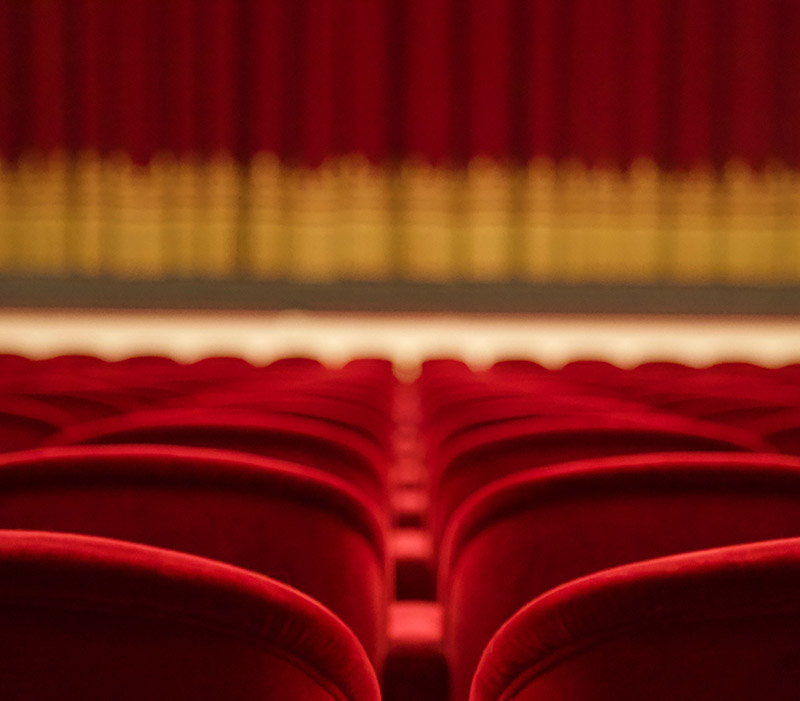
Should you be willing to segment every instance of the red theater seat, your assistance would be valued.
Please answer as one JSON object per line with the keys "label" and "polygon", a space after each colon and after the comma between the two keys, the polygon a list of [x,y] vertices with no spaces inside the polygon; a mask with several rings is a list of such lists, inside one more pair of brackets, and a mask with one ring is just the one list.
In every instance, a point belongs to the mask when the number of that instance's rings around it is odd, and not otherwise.
{"label": "red theater seat", "polygon": [[38,400],[23,397],[9,396],[0,396],[0,453],[31,448],[37,446],[49,437],[57,433],[75,421],[68,412]]}
{"label": "red theater seat", "polygon": [[772,414],[749,424],[749,428],[760,435],[778,450],[791,455],[800,456],[800,409],[790,409]]}
{"label": "red theater seat", "polygon": [[510,373],[514,374],[521,373],[526,373],[537,374],[549,371],[543,365],[530,359],[516,358],[506,358],[494,362],[489,372]]}
{"label": "red theater seat", "polygon": [[280,413],[322,420],[350,431],[354,431],[375,443],[383,449],[387,449],[390,432],[390,425],[387,419],[376,412],[365,407],[346,403],[334,398],[303,394],[289,390],[227,390],[223,389],[209,390],[198,394],[179,397],[170,403],[176,407],[234,408],[243,410],[270,413]]}
{"label": "red theater seat", "polygon": [[83,354],[63,354],[36,361],[37,367],[40,371],[54,372],[81,373],[91,372],[98,367],[105,365],[106,361],[96,356]]}
{"label": "red theater seat", "polygon": [[272,361],[266,368],[269,372],[292,373],[300,373],[298,374],[312,373],[325,370],[325,366],[322,362],[315,358],[300,356],[291,357],[287,356]]}
{"label": "red theater seat", "polygon": [[178,699],[248,701],[350,700],[377,701],[380,697],[374,672],[354,635],[326,609],[296,590],[259,575],[214,561],[171,551],[101,538],[37,532],[0,531],[0,608],[4,625],[0,628],[0,687],[4,698],[49,701],[112,699],[116,701],[174,701]]}
{"label": "red theater seat", "polygon": [[157,355],[138,355],[129,357],[113,362],[114,367],[135,372],[148,373],[154,372],[161,373],[175,373],[180,371],[181,365],[173,358],[167,356]]}
{"label": "red theater seat", "polygon": [[492,484],[465,503],[453,518],[443,544],[440,565],[440,597],[447,613],[446,642],[453,669],[455,699],[463,699],[483,648],[499,626],[524,604],[552,587],[592,572],[640,560],[704,548],[800,535],[800,460],[775,454],[685,453],[604,458],[526,471]]}
{"label": "red theater seat", "polygon": [[204,409],[178,409],[136,413],[73,426],[51,438],[50,445],[85,444],[157,444],[226,449],[295,462],[326,471],[344,479],[381,503],[385,502],[385,457],[368,441],[327,423],[302,417],[208,408]]}
{"label": "red theater seat", "polygon": [[99,419],[132,410],[143,408],[141,403],[136,403],[134,399],[121,400],[110,393],[106,393],[76,390],[63,390],[55,388],[50,390],[41,389],[29,391],[16,391],[14,396],[21,396],[53,406],[68,413],[74,423]]}
{"label": "red theater seat", "polygon": [[131,446],[78,446],[35,450],[0,456],[0,528],[58,531],[117,538],[186,552],[223,561],[273,577],[307,593],[339,615],[359,637],[371,658],[379,664],[385,649],[385,608],[392,589],[387,579],[383,516],[343,481],[314,470],[274,460],[219,451],[171,447]]}
{"label": "red theater seat", "polygon": [[472,686],[471,701],[514,699],[518,701],[665,701],[688,700],[719,701],[795,701],[800,687],[800,596],[800,538],[700,551],[638,563],[600,572],[559,587],[532,602],[509,620],[492,640],[482,658]]}
{"label": "red theater seat", "polygon": [[215,382],[242,378],[253,374],[255,367],[249,362],[243,358],[230,356],[209,356],[198,360],[190,364],[183,366],[181,373],[198,381],[209,382]]}
{"label": "red theater seat", "polygon": [[529,394],[513,397],[486,397],[482,401],[463,404],[452,408],[433,425],[427,426],[426,435],[432,448],[436,450],[440,449],[456,437],[478,428],[515,420],[535,418],[552,418],[585,415],[611,416],[617,414],[632,417],[649,412],[646,407],[611,398],[592,396],[552,396]]}
{"label": "red theater seat", "polygon": [[440,463],[433,466],[434,491],[431,499],[434,533],[438,538],[445,523],[458,505],[480,488],[496,479],[534,467],[549,465],[583,458],[671,451],[736,451],[769,452],[770,447],[754,435],[727,427],[675,417],[643,413],[639,416],[580,416],[551,419],[524,419],[476,429],[453,440],[440,457]]}

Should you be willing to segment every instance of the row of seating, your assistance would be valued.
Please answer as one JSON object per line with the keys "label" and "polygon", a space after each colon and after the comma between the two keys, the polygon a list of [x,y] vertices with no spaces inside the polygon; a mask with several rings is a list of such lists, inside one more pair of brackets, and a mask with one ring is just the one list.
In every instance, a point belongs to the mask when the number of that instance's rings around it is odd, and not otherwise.
{"label": "row of seating", "polygon": [[[423,363],[418,384],[417,462],[426,466],[427,499],[419,499],[429,539],[406,557],[427,560],[429,571],[398,560],[397,567],[433,581],[443,614],[443,655],[449,667],[453,699],[480,698],[668,698],[697,696],[690,685],[705,680],[701,666],[683,676],[685,687],[646,688],[660,677],[648,675],[622,689],[600,693],[591,675],[582,678],[574,665],[565,680],[550,683],[543,672],[555,664],[535,658],[550,652],[545,632],[536,627],[539,598],[580,578],[633,563],[689,552],[800,536],[800,463],[788,440],[791,415],[800,405],[797,367],[773,369],[727,363],[700,370],[672,363],[650,364],[628,371],[600,361],[575,362],[553,371],[530,361],[507,361],[478,373],[454,358]],[[761,414],[759,423],[725,422],[678,408],[686,406],[652,401],[668,392],[673,396],[715,398],[718,406],[744,407],[751,396],[770,397],[775,415]],[[606,670],[608,684],[626,674],[624,656]],[[737,698],[757,696],[752,683],[741,683]],[[789,674],[777,677],[775,688],[791,689]],[[665,565],[664,580],[680,576]],[[764,430],[781,421],[786,431]],[[527,618],[518,611],[527,605],[532,612]],[[539,680],[526,692],[526,678]],[[704,682],[714,689],[714,672]],[[570,618],[559,622],[570,629]]]}
{"label": "row of seating", "polygon": [[[31,645],[14,653],[23,658],[36,648],[36,629],[53,646],[85,628],[89,631],[60,671],[25,698],[56,698],[58,684],[85,699],[87,663],[109,620],[123,632],[125,655],[109,663],[98,690],[124,679],[129,698],[337,698],[500,699],[692,697],[703,684],[705,698],[754,698],[758,671],[772,673],[772,698],[790,698],[799,648],[787,636],[795,611],[792,597],[763,597],[765,583],[774,575],[790,593],[800,559],[800,465],[783,433],[755,430],[798,411],[796,368],[725,365],[699,370],[665,362],[627,370],[587,361],[552,371],[529,361],[507,361],[478,372],[455,360],[426,361],[414,383],[399,383],[387,361],[361,358],[335,370],[306,358],[287,358],[259,368],[236,358],[207,359],[187,366],[159,356],[112,363],[83,355],[36,360],[0,355],[0,553],[13,583],[48,574],[51,589],[65,578],[61,594],[35,585],[20,609],[20,589],[7,591]],[[726,422],[696,413],[701,406],[743,408],[758,393],[759,420]],[[731,686],[718,679],[728,659],[741,660],[756,640],[763,658]],[[655,650],[685,670],[662,681],[646,651]],[[129,678],[157,655],[159,673],[139,686]],[[190,680],[199,688],[181,687],[181,672],[194,663],[209,673]],[[124,600],[135,581],[145,582],[139,599]],[[9,689],[28,685],[7,668]],[[186,579],[198,585],[182,600],[178,589]],[[23,671],[43,662],[20,659],[13,667]],[[209,634],[187,647],[188,630]],[[42,422],[48,411],[59,413],[59,422]],[[219,656],[219,666],[197,662]],[[130,654],[138,661],[118,670]]]}
{"label": "row of seating", "polygon": [[[27,631],[2,675],[9,698],[379,699],[378,675],[387,656],[387,610],[394,593],[388,551],[387,471],[391,458],[392,367],[386,361],[362,359],[334,371],[309,358],[286,358],[261,368],[237,358],[212,358],[186,365],[161,357],[143,357],[112,363],[88,356],[64,356],[38,361],[8,355],[0,358],[0,557],[11,572],[7,600],[16,613],[8,642],[23,628]],[[33,672],[72,637],[68,652],[42,675]]]}

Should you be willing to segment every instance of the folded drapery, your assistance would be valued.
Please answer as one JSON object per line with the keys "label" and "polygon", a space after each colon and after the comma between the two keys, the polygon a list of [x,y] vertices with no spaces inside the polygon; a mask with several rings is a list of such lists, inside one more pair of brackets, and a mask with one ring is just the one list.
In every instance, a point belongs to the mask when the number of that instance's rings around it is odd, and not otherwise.
{"label": "folded drapery", "polygon": [[428,0],[117,0],[55,0],[32,3],[0,1],[0,271],[145,277],[242,275],[300,280],[375,279],[524,279],[565,282],[789,282],[799,279],[800,224],[800,59],[793,43],[800,32],[800,6],[785,2],[633,0],[486,0],[435,2]]}

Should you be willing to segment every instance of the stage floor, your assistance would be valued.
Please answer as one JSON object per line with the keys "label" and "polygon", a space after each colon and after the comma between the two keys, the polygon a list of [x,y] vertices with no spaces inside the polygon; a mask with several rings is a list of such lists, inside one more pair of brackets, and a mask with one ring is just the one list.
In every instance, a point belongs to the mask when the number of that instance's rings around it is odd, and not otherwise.
{"label": "stage floor", "polygon": [[260,364],[286,355],[310,355],[335,365],[357,356],[384,356],[411,370],[425,357],[461,357],[478,368],[506,357],[525,357],[555,367],[576,358],[601,358],[627,367],[646,360],[670,359],[700,366],[723,360],[750,360],[770,367],[800,361],[800,320],[790,318],[722,317],[490,315],[392,314],[346,314],[295,312],[261,313],[239,312],[163,312],[0,309],[0,351],[43,357],[66,353],[87,353],[113,359],[139,354],[167,354],[186,361],[209,355],[238,355]]}

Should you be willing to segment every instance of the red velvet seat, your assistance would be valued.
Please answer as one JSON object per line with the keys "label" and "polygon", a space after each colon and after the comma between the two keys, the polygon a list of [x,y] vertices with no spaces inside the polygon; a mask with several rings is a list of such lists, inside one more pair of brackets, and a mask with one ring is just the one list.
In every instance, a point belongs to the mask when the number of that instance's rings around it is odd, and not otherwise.
{"label": "red velvet seat", "polygon": [[707,417],[713,420],[714,415],[722,412],[744,408],[772,407],[776,409],[800,406],[800,399],[795,392],[775,391],[751,388],[736,391],[691,394],[691,392],[662,404],[660,408],[686,416],[703,419]]}
{"label": "red velvet seat", "polygon": [[27,357],[22,355],[11,353],[0,353],[0,369],[3,373],[20,372],[25,372],[34,361]]}
{"label": "red velvet seat", "polygon": [[379,663],[385,648],[385,608],[392,589],[387,580],[384,516],[345,483],[321,472],[275,460],[220,451],[148,446],[76,446],[21,452],[0,457],[0,527],[67,532],[110,537],[193,553],[263,573],[300,589],[336,612],[358,636],[372,659]]}
{"label": "red velvet seat", "polygon": [[269,578],[211,560],[171,551],[101,538],[23,531],[4,531],[0,533],[0,608],[4,625],[0,628],[0,686],[4,698],[55,701],[96,699],[174,701],[178,699],[247,701],[350,700],[376,701],[380,698],[375,675],[356,637],[327,609],[300,593]]}
{"label": "red velvet seat", "polygon": [[455,699],[465,699],[472,674],[485,645],[502,623],[527,602],[551,588],[591,572],[636,561],[692,550],[770,539],[800,536],[800,460],[775,454],[687,453],[603,458],[527,471],[494,483],[465,503],[453,518],[442,548],[440,567],[440,597],[448,614],[446,625],[447,647],[453,667]]}
{"label": "red velvet seat", "polygon": [[200,381],[218,381],[242,378],[252,374],[255,369],[253,365],[244,358],[233,356],[208,356],[184,366],[182,372]]}
{"label": "red velvet seat", "polygon": [[743,401],[736,405],[708,413],[707,415],[703,416],[703,420],[711,421],[747,430],[756,433],[761,422],[771,416],[786,411],[792,407],[784,405],[776,405],[770,402],[754,401]]}
{"label": "red velvet seat", "polygon": [[583,458],[669,451],[736,451],[769,452],[770,447],[754,435],[726,427],[692,421],[677,417],[644,413],[640,416],[580,416],[551,419],[524,419],[476,429],[452,441],[441,456],[439,465],[434,465],[432,507],[434,532],[437,538],[447,520],[457,506],[483,486],[501,477],[534,467],[554,464]]}
{"label": "red velvet seat", "polygon": [[50,405],[66,412],[72,417],[74,423],[95,420],[126,412],[136,408],[143,408],[141,404],[136,405],[135,399],[129,397],[127,401],[121,401],[111,393],[106,393],[76,390],[63,390],[56,387],[50,390],[42,389],[26,392],[16,392],[14,396],[21,396]]}
{"label": "red velvet seat", "polygon": [[266,368],[269,372],[292,373],[300,373],[298,374],[312,373],[325,370],[325,366],[322,362],[315,358],[303,356],[295,356],[293,357],[285,356],[272,361]]}
{"label": "red velvet seat", "polygon": [[610,415],[619,414],[634,415],[648,412],[647,408],[619,400],[604,397],[590,396],[544,396],[523,394],[515,397],[488,397],[478,402],[472,402],[453,408],[433,425],[428,426],[425,433],[431,447],[436,451],[457,437],[477,428],[516,420],[534,418],[551,418],[593,414],[598,415]]}
{"label": "red velvet seat", "polygon": [[162,355],[136,355],[117,360],[112,364],[117,368],[131,371],[151,373],[154,372],[168,374],[179,372],[181,367],[177,360],[171,357]]}
{"label": "red velvet seat", "polygon": [[770,444],[780,451],[791,455],[800,456],[800,408],[777,412],[769,415],[762,419],[756,420],[749,424],[749,428],[763,437]]}
{"label": "red velvet seat", "polygon": [[597,359],[577,359],[566,363],[559,372],[571,380],[591,385],[608,386],[613,386],[626,371],[620,367],[610,362]]}
{"label": "red velvet seat", "polygon": [[0,397],[0,453],[31,448],[40,444],[72,423],[73,419],[68,412],[35,399],[5,395]]}
{"label": "red velvet seat", "polygon": [[242,411],[209,408],[205,409],[177,409],[129,414],[74,426],[52,437],[49,443],[53,445],[82,444],[160,444],[226,449],[282,459],[320,469],[342,478],[381,503],[385,500],[385,458],[369,441],[341,430],[325,422],[287,415],[250,413]]}
{"label": "red velvet seat", "polygon": [[325,398],[337,401],[347,408],[353,407],[360,411],[368,411],[380,418],[388,418],[391,410],[391,393],[382,389],[375,391],[349,379],[341,374],[326,370],[311,375],[286,373],[278,373],[270,374],[268,369],[253,377],[232,382],[223,382],[209,383],[199,388],[204,390],[246,393],[252,394],[261,393],[265,395],[280,393],[301,397]]}
{"label": "red velvet seat", "polygon": [[603,571],[564,585],[531,602],[507,622],[488,645],[476,673],[470,697],[471,701],[494,701],[513,698],[517,701],[674,701],[678,699],[712,701],[795,701],[800,687],[800,538],[700,551],[648,561]]}
{"label": "red velvet seat", "polygon": [[106,364],[106,361],[94,355],[82,354],[65,354],[54,356],[36,361],[39,371],[77,373],[87,372]]}
{"label": "red velvet seat", "polygon": [[489,371],[491,372],[517,374],[536,374],[549,372],[546,367],[535,361],[525,358],[505,358],[494,362]]}
{"label": "red velvet seat", "polygon": [[388,437],[390,433],[390,424],[386,418],[367,408],[355,405],[349,405],[335,398],[315,396],[311,394],[302,394],[288,390],[227,390],[223,388],[177,398],[170,403],[176,407],[234,408],[243,410],[270,413],[280,413],[322,420],[361,435],[380,446],[385,451],[388,447]]}

